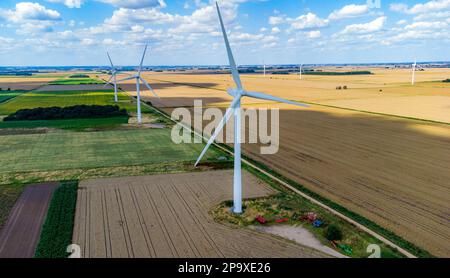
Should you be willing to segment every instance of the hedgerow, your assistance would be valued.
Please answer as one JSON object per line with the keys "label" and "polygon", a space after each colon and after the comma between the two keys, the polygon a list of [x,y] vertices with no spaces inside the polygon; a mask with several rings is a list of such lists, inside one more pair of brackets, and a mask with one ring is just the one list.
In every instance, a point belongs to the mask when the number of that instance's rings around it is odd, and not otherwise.
{"label": "hedgerow", "polygon": [[72,244],[72,236],[73,230],[77,196],[78,181],[67,181],[62,183],[54,192],[50,203],[45,222],[43,226],[38,244],[35,253],[35,258],[65,258],[69,255],[66,251],[68,245]]}

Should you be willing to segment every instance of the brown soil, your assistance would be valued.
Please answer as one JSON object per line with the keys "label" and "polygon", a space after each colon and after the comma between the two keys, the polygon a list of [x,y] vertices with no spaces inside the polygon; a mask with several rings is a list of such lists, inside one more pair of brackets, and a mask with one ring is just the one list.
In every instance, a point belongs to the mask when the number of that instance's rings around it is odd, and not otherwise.
{"label": "brown soil", "polygon": [[[79,186],[73,242],[81,246],[82,257],[240,257],[322,257],[327,255],[283,239],[255,231],[216,223],[208,212],[214,206],[232,197],[232,170],[197,173],[170,174],[138,177],[113,178],[84,181]],[[270,195],[275,192],[251,175],[244,173],[244,198]]]}
{"label": "brown soil", "polygon": [[57,181],[52,183],[39,184],[26,187],[11,211],[8,220],[3,228],[0,232],[0,258],[32,258],[40,236],[41,228],[45,218],[50,200],[54,190],[58,185]]}

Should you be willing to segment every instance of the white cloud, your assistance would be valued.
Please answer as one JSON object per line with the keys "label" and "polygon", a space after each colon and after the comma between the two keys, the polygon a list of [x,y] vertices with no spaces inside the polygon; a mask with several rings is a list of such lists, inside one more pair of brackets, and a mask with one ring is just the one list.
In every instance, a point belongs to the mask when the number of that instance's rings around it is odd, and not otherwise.
{"label": "white cloud", "polygon": [[428,30],[433,29],[444,29],[448,27],[449,26],[448,23],[444,22],[427,22],[421,21],[423,22],[415,22],[406,26],[405,25],[405,30],[411,30],[424,29]]}
{"label": "white cloud", "polygon": [[354,24],[346,26],[344,30],[340,33],[344,34],[355,33],[361,34],[364,33],[370,33],[378,31],[380,31],[383,27],[388,17],[382,16],[370,22],[362,24]]}
{"label": "white cloud", "polygon": [[165,1],[161,0],[96,0],[105,3],[110,4],[117,7],[131,9],[154,8],[152,7],[166,7]]}
{"label": "white cloud", "polygon": [[430,19],[445,18],[450,18],[450,10],[448,11],[447,11],[428,13],[420,14],[415,17],[414,20],[418,21]]}
{"label": "white cloud", "polygon": [[17,23],[23,23],[29,21],[54,21],[62,19],[58,11],[49,9],[37,3],[26,2],[22,2],[15,5],[15,10],[0,10],[0,16],[4,18],[9,21]]}
{"label": "white cloud", "polygon": [[270,17],[269,18],[269,24],[272,25],[278,25],[286,22],[285,18],[283,17],[276,16],[272,16]]}
{"label": "white cloud", "polygon": [[405,13],[412,14],[418,14],[429,13],[446,10],[450,9],[450,0],[433,0],[435,1],[430,1],[422,4],[422,3],[417,4],[409,8],[407,4],[399,3],[395,3],[390,5],[390,8],[392,11]]}
{"label": "white cloud", "polygon": [[390,5],[390,10],[395,12],[399,12],[406,13],[408,9],[408,5],[407,5],[403,3],[394,3]]}
{"label": "white cloud", "polygon": [[267,31],[267,28],[263,27],[260,29],[260,33],[261,31],[262,33]]}
{"label": "white cloud", "polygon": [[272,35],[273,34],[276,34],[282,31],[277,27],[273,27],[271,30]]}
{"label": "white cloud", "polygon": [[351,4],[345,6],[338,10],[333,11],[329,16],[330,21],[331,20],[337,20],[341,19],[350,18],[361,16],[367,14],[369,11],[369,7],[366,5],[359,5]]}
{"label": "white cloud", "polygon": [[321,32],[317,30],[315,31],[311,31],[307,33],[307,37],[311,39],[313,39],[321,37]]}
{"label": "white cloud", "polygon": [[329,19],[322,19],[320,18],[316,15],[312,13],[309,13],[305,15],[302,15],[292,20],[291,27],[296,30],[304,30],[318,28],[326,27],[329,23]]}
{"label": "white cloud", "polygon": [[65,5],[70,8],[80,8],[84,2],[84,0],[46,0],[49,2],[56,3],[60,3]]}

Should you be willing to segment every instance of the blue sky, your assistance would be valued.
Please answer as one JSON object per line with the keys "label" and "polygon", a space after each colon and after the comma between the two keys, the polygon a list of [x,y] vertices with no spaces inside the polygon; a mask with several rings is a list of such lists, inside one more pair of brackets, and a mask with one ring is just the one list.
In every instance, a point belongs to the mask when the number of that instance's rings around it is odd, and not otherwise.
{"label": "blue sky", "polygon": [[[226,55],[219,29],[218,19],[211,0],[28,0],[22,1],[0,0],[0,66],[53,65],[103,65],[107,63],[105,51],[109,51],[115,63],[121,65],[137,65],[144,43],[148,42],[150,47],[145,65],[196,65],[227,64]],[[417,61],[450,61],[450,0],[344,0],[340,1],[322,0],[223,0],[219,1],[238,64],[266,64],[400,62],[412,61],[417,57]]]}

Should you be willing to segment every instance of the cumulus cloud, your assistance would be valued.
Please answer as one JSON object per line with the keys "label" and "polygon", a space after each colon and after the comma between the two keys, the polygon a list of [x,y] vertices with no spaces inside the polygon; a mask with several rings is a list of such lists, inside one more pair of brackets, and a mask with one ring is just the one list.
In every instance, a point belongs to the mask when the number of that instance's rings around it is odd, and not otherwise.
{"label": "cumulus cloud", "polygon": [[357,34],[377,32],[381,30],[386,22],[387,18],[388,17],[382,16],[370,22],[361,24],[354,24],[346,26],[344,30],[340,33],[344,34],[359,33]]}
{"label": "cumulus cloud", "polygon": [[28,21],[56,21],[61,19],[60,13],[58,11],[49,9],[37,3],[26,2],[23,2],[16,4],[16,5],[14,10],[0,10],[0,16],[4,18],[9,21],[17,23],[22,23]]}
{"label": "cumulus cloud", "polygon": [[105,3],[110,4],[117,7],[131,9],[140,9],[144,8],[161,7],[166,7],[164,0],[96,0]]}
{"label": "cumulus cloud", "polygon": [[49,2],[56,3],[60,3],[65,5],[70,8],[80,8],[84,2],[84,0],[46,0]]}
{"label": "cumulus cloud", "polygon": [[315,31],[311,31],[307,33],[307,37],[311,39],[320,38],[321,36],[321,32],[317,30]]}
{"label": "cumulus cloud", "polygon": [[316,14],[312,13],[309,13],[305,15],[302,15],[292,20],[291,21],[291,25],[292,29],[299,30],[304,30],[309,29],[320,28],[328,26],[329,22],[329,20],[327,19],[323,19],[319,18]]}
{"label": "cumulus cloud", "polygon": [[394,3],[389,6],[392,11],[405,13],[410,14],[419,14],[436,12],[450,9],[450,0],[435,0],[424,3],[420,3],[415,5],[410,8],[407,4],[401,3]]}
{"label": "cumulus cloud", "polygon": [[423,22],[415,22],[406,26],[405,25],[405,30],[412,30],[423,29],[427,30],[434,29],[444,29],[448,27],[450,25],[446,22],[427,22],[421,21]]}
{"label": "cumulus cloud", "polygon": [[352,18],[362,16],[368,13],[369,9],[368,5],[359,5],[351,4],[345,6],[338,10],[333,11],[329,16],[330,21],[331,20],[336,20],[348,18]]}

